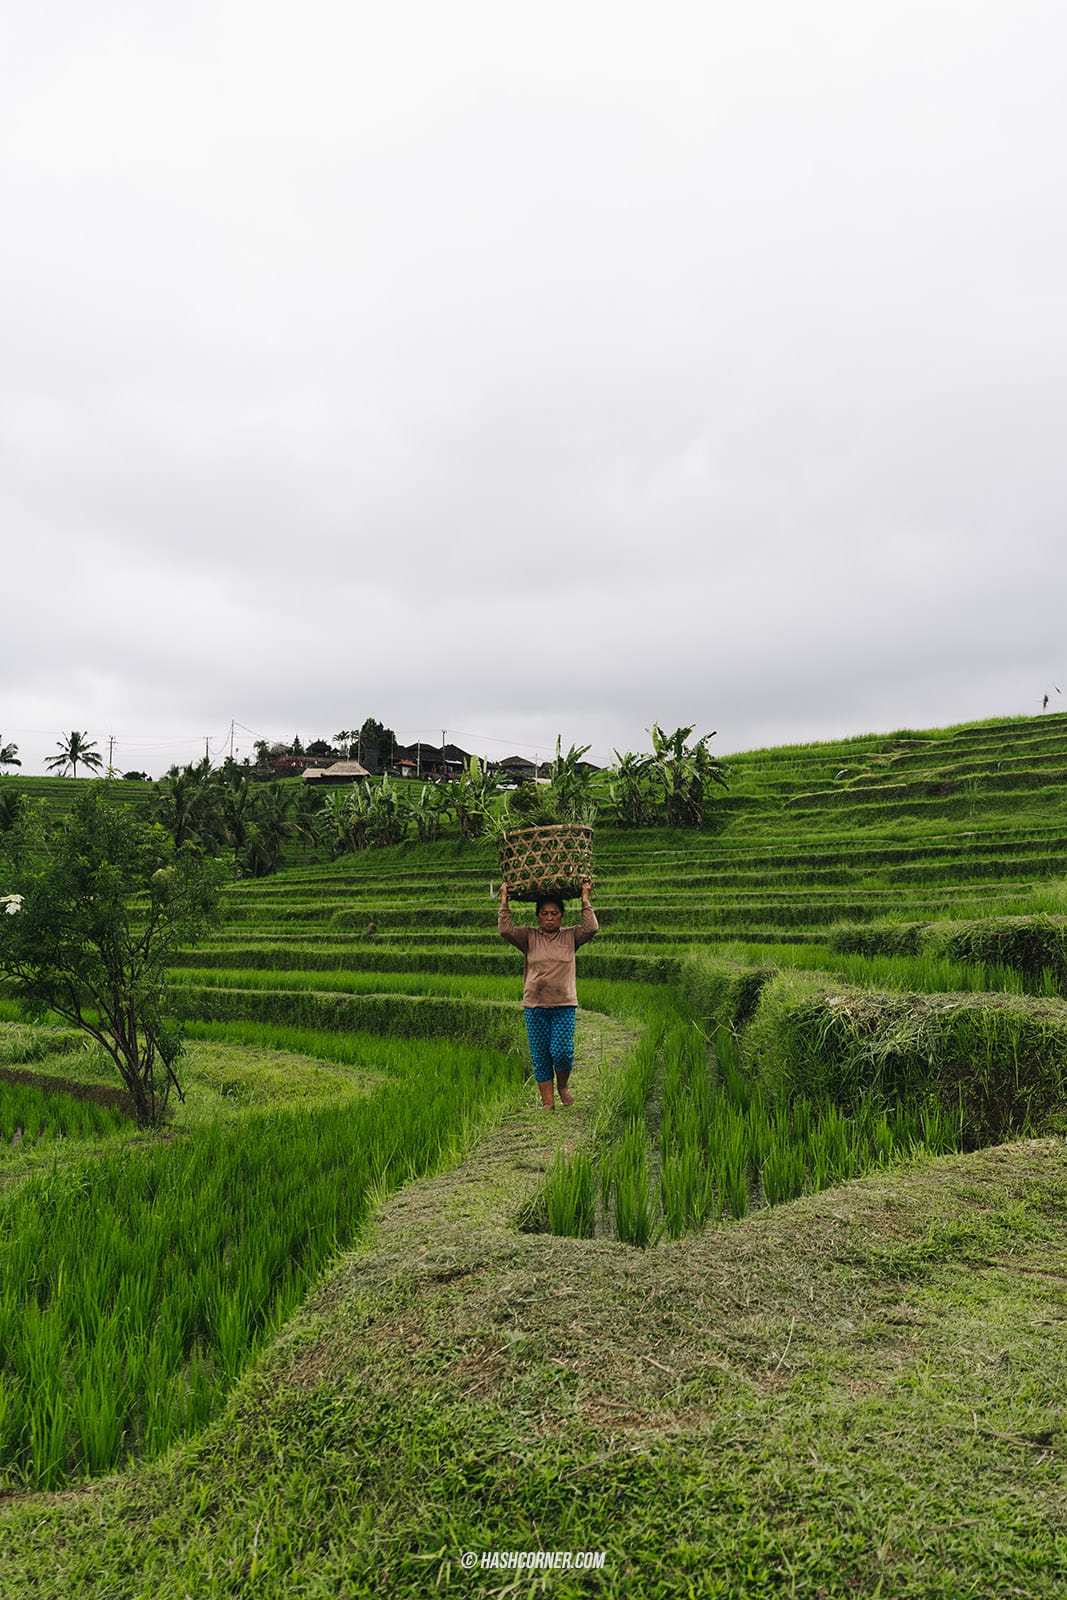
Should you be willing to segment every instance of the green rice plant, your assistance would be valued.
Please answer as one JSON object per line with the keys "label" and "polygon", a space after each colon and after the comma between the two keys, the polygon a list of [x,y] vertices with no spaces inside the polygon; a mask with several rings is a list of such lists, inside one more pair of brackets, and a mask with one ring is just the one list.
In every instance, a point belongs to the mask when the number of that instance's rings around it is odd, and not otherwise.
{"label": "green rice plant", "polygon": [[0,1197],[0,1315],[6,1469],[14,1484],[42,1487],[114,1468],[128,1456],[162,1448],[211,1414],[256,1350],[288,1316],[331,1253],[354,1238],[366,1215],[370,1187],[398,1184],[456,1157],[470,1123],[466,1108],[515,1087],[520,1071],[516,1058],[442,1045],[407,1045],[408,1064],[372,1096],[314,1110],[247,1114],[237,1123],[197,1127],[189,1137],[34,1175]]}
{"label": "green rice plant", "polygon": [[808,1169],[804,1144],[783,1138],[775,1140],[766,1153],[761,1171],[761,1181],[766,1204],[772,1206],[792,1201],[804,1193],[807,1185]]}
{"label": "green rice plant", "polygon": [[653,1219],[647,1167],[647,1137],[643,1122],[634,1117],[628,1124],[615,1154],[612,1178],[614,1217],[617,1236],[623,1242],[642,1247],[647,1245],[652,1233]]}
{"label": "green rice plant", "polygon": [[129,1118],[116,1108],[79,1099],[71,1094],[22,1083],[0,1081],[0,1146],[14,1143],[27,1144],[46,1139],[98,1139],[129,1127]]}
{"label": "green rice plant", "polygon": [[717,1123],[717,1139],[713,1157],[716,1188],[723,1210],[728,1203],[731,1215],[736,1219],[743,1218],[749,1207],[750,1191],[748,1145],[748,1134],[744,1109],[724,1106]]}
{"label": "green rice plant", "polygon": [[579,1149],[571,1158],[559,1151],[545,1187],[544,1194],[549,1231],[555,1235],[574,1237],[592,1237],[594,1230],[596,1184],[594,1167],[587,1153]]}

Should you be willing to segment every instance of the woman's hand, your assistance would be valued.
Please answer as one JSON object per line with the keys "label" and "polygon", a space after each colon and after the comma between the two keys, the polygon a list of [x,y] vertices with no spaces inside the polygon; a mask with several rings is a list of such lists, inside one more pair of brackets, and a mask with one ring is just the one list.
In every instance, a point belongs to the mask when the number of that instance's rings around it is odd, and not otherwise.
{"label": "woman's hand", "polygon": [[581,902],[583,907],[588,907],[590,904],[590,899],[592,887],[592,881],[587,879],[582,882],[581,887]]}
{"label": "woman's hand", "polygon": [[505,880],[500,887],[500,904],[503,908],[508,905],[508,900],[509,886]]}

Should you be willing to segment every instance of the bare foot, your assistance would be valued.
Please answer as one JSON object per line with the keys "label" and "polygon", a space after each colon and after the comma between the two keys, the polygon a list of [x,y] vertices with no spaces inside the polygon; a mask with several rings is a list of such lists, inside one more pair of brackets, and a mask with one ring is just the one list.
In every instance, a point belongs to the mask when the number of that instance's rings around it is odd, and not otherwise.
{"label": "bare foot", "polygon": [[558,1092],[561,1103],[566,1106],[571,1106],[574,1102],[574,1097],[567,1089],[559,1088]]}

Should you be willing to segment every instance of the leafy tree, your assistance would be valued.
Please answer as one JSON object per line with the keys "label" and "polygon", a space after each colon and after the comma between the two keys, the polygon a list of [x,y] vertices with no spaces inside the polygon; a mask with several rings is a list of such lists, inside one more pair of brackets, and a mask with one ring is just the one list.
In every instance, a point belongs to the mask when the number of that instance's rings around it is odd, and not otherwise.
{"label": "leafy tree", "polygon": [[74,778],[77,778],[77,769],[79,762],[90,771],[100,771],[103,763],[94,741],[90,741],[85,732],[72,731],[67,740],[58,741],[58,754],[46,760],[45,765],[50,769],[65,774],[68,767],[72,769]]}
{"label": "leafy tree", "polygon": [[113,1060],[132,1099],[138,1122],[143,1126],[159,1119],[173,1087],[182,1096],[175,1068],[181,1049],[181,1031],[165,1014],[166,972],[177,950],[192,943],[216,918],[221,884],[218,866],[174,845],[162,827],[141,821],[129,809],[112,804],[94,784],[78,800],[59,826],[49,834],[37,808],[27,810],[0,842],[0,972],[9,980],[26,1014],[36,1019],[54,1011],[94,1038]]}
{"label": "leafy tree", "polygon": [[0,766],[21,766],[21,762],[18,756],[18,746],[14,743],[4,744],[0,737]]}
{"label": "leafy tree", "polygon": [[366,794],[369,843],[384,846],[401,842],[407,835],[411,812],[397,780],[385,775],[377,785],[372,785],[369,780],[363,780],[362,787]]}
{"label": "leafy tree", "polygon": [[366,718],[360,728],[342,730],[335,734],[335,742],[347,758],[360,760],[372,771],[378,771],[389,764],[397,743],[396,734],[375,718]]}
{"label": "leafy tree", "polygon": [[291,827],[293,836],[300,841],[302,849],[302,859],[306,863],[308,845],[314,843],[319,836],[318,821],[323,805],[323,796],[320,790],[308,784],[304,784],[297,790],[294,800]]}
{"label": "leafy tree", "polygon": [[372,771],[379,771],[388,766],[392,760],[397,743],[395,732],[374,718],[366,718],[358,733],[356,756]]}

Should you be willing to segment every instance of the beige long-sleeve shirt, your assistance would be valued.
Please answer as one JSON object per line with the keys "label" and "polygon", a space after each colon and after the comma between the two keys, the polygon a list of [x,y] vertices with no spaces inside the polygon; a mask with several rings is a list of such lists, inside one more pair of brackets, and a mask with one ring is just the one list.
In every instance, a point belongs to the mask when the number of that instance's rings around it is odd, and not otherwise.
{"label": "beige long-sleeve shirt", "polygon": [[498,916],[498,932],[502,938],[524,952],[525,958],[523,1004],[527,1007],[577,1006],[575,955],[577,948],[595,937],[599,926],[592,907],[583,906],[581,923],[560,928],[554,935],[545,935],[538,926],[515,926],[508,906],[500,905]]}

